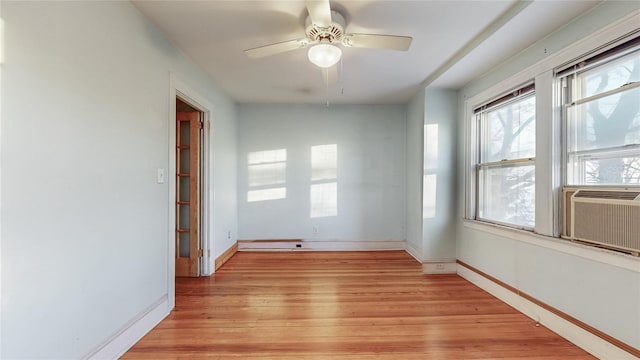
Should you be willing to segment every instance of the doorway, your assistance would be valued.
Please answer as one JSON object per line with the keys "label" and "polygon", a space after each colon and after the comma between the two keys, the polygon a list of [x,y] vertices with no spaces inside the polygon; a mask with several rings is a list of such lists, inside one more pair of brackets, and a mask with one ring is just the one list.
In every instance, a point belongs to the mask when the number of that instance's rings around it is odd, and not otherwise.
{"label": "doorway", "polygon": [[203,258],[204,254],[203,247],[203,228],[202,224],[203,206],[203,140],[204,118],[205,114],[176,96],[175,159],[176,163],[175,182],[175,212],[176,216],[175,225],[175,277],[197,277],[202,274]]}

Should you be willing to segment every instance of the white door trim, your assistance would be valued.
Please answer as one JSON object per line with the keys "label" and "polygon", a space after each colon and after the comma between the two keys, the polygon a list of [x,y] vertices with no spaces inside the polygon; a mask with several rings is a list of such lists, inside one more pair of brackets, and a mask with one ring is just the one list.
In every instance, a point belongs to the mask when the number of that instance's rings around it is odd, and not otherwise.
{"label": "white door trim", "polygon": [[175,157],[176,101],[177,97],[204,113],[204,122],[202,150],[202,182],[201,186],[202,206],[201,220],[202,224],[202,233],[204,256],[201,265],[200,275],[211,275],[214,270],[213,262],[210,255],[213,251],[209,251],[212,247],[212,235],[213,215],[211,203],[213,202],[212,187],[212,173],[211,159],[213,159],[210,130],[212,121],[213,104],[185,83],[174,74],[170,72],[170,79],[168,139],[168,200],[168,223],[167,234],[168,258],[167,287],[171,309],[175,304],[175,183],[176,163]]}

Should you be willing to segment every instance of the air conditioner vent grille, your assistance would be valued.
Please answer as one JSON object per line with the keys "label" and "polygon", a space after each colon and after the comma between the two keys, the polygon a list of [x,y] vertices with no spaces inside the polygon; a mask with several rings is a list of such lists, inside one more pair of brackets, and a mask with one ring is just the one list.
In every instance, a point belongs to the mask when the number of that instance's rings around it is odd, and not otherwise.
{"label": "air conditioner vent grille", "polygon": [[[622,206],[613,204],[591,203],[575,203],[574,230],[573,236],[577,239],[599,243],[613,246],[628,250],[632,250],[636,251],[640,250],[640,207],[636,206]],[[630,219],[637,219],[631,222]]]}
{"label": "air conditioner vent grille", "polygon": [[638,254],[640,250],[640,190],[605,190],[577,189],[570,198],[571,207],[568,213],[570,217],[570,228],[569,235],[572,239],[589,242],[620,250],[629,251],[634,254]]}
{"label": "air conditioner vent grille", "polygon": [[576,192],[573,196],[576,198],[583,198],[602,199],[625,200],[636,200],[640,195],[640,191],[609,191],[587,190],[581,190]]}

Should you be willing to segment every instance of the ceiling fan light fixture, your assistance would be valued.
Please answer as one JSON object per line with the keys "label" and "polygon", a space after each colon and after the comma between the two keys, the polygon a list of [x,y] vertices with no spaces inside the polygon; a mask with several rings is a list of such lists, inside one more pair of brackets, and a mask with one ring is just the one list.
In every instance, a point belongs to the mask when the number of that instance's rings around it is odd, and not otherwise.
{"label": "ceiling fan light fixture", "polygon": [[341,49],[335,45],[329,44],[319,44],[313,46],[309,48],[308,55],[309,60],[314,64],[319,67],[324,68],[328,68],[336,64],[340,60],[342,53]]}

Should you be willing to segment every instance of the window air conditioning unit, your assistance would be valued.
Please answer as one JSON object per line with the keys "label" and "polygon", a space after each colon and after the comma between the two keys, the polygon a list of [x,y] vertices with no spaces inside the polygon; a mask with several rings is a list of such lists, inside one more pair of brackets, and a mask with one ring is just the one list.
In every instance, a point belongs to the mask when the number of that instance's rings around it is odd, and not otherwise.
{"label": "window air conditioning unit", "polygon": [[[634,190],[576,189],[570,196],[570,212],[565,210],[565,214],[570,215],[570,225],[567,230],[570,239],[591,243],[614,249],[630,252],[637,256],[640,252],[640,189]],[[565,201],[569,200],[566,192],[565,192]]]}

